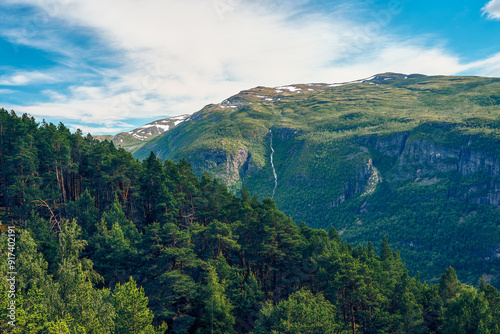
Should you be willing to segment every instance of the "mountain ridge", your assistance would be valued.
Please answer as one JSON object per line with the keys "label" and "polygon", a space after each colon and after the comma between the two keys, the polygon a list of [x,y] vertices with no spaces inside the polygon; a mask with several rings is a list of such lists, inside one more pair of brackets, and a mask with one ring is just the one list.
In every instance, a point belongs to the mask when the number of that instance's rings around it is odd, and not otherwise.
{"label": "mountain ridge", "polygon": [[[297,221],[305,221],[309,226],[324,228],[335,227],[347,242],[366,244],[387,236],[393,246],[401,252],[410,270],[429,267],[423,274],[427,279],[434,279],[440,273],[423,261],[423,257],[433,258],[442,265],[452,265],[473,281],[482,275],[497,277],[500,270],[500,236],[496,226],[500,226],[497,207],[500,199],[500,79],[463,76],[431,76],[385,73],[352,82],[335,84],[295,84],[270,88],[261,86],[243,91],[217,104],[210,104],[191,116],[191,120],[149,141],[133,155],[142,160],[153,151],[159,158],[177,161],[185,157],[199,176],[206,171],[222,180],[234,193],[243,187],[260,197],[273,197],[278,207]],[[473,238],[470,252],[463,252],[457,245],[457,239]],[[472,269],[462,263],[464,258],[468,260]]]}
{"label": "mountain ridge", "polygon": [[141,147],[146,142],[173,128],[179,124],[187,120],[190,116],[190,114],[184,114],[182,115],[159,119],[146,124],[127,132],[121,132],[115,135],[95,135],[93,137],[99,140],[106,140],[111,141],[116,145],[125,149],[133,153]]}

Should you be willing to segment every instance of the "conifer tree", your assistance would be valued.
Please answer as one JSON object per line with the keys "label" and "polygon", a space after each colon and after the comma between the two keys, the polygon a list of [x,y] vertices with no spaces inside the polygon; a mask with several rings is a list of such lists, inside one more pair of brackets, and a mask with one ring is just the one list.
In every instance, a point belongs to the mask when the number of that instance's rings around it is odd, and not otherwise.
{"label": "conifer tree", "polygon": [[132,334],[154,334],[154,329],[152,325],[153,314],[148,308],[148,299],[144,294],[142,287],[138,288],[135,281],[130,277],[129,281],[122,285],[118,282],[112,294],[112,303],[116,312],[115,329],[115,333]]}
{"label": "conifer tree", "polygon": [[261,312],[261,318],[257,321],[254,334],[280,333],[295,334],[314,334],[318,333],[329,334],[339,333],[340,327],[336,320],[336,312],[335,307],[320,294],[314,295],[307,289],[302,289],[294,293],[286,300],[274,305],[269,302],[265,303]]}
{"label": "conifer tree", "polygon": [[460,282],[458,280],[457,275],[453,267],[449,267],[443,275],[441,276],[439,284],[439,293],[441,298],[445,304],[450,303],[455,298],[456,298],[461,286]]}
{"label": "conifer tree", "polygon": [[77,219],[78,224],[81,226],[82,230],[83,237],[87,239],[91,236],[96,232],[96,226],[98,214],[95,204],[95,202],[87,188],[74,202],[69,203],[69,207],[68,210],[71,217]]}
{"label": "conifer tree", "polygon": [[232,312],[234,308],[230,301],[225,294],[224,284],[219,282],[218,276],[213,266],[209,265],[208,264],[207,269],[206,286],[203,295],[204,313],[201,320],[203,325],[199,332],[200,334],[205,333],[228,334],[235,333],[234,327],[235,323],[235,318]]}

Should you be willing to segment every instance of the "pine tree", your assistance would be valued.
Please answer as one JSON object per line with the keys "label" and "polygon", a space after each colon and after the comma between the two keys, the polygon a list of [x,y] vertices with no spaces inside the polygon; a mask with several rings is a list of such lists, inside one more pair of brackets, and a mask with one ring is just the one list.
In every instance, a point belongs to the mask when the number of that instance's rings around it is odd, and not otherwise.
{"label": "pine tree", "polygon": [[27,221],[27,228],[35,241],[37,245],[37,250],[41,252],[45,260],[49,263],[48,272],[52,274],[57,270],[57,262],[58,236],[56,232],[51,228],[49,221],[46,220],[38,215],[35,215],[33,211]]}
{"label": "pine tree", "polygon": [[443,275],[441,276],[439,284],[439,293],[442,299],[445,304],[450,303],[455,298],[456,298],[461,286],[460,282],[458,280],[457,275],[453,267],[449,267]]}
{"label": "pine tree", "polygon": [[142,287],[138,288],[135,281],[130,277],[129,281],[121,286],[120,282],[116,285],[112,295],[112,303],[116,311],[115,330],[116,333],[131,334],[154,334],[154,329],[152,325],[153,313],[148,308],[148,299],[145,295]]}
{"label": "pine tree", "polygon": [[263,307],[261,311],[261,318],[257,321],[254,334],[280,333],[295,334],[314,334],[318,333],[331,334],[339,332],[340,328],[336,320],[336,312],[335,307],[320,294],[314,295],[307,289],[302,289],[294,293],[286,300],[274,305],[268,302]]}
{"label": "pine tree", "polygon": [[206,285],[204,289],[204,295],[203,299],[204,309],[204,313],[201,320],[203,324],[203,326],[199,332],[200,334],[205,333],[227,334],[234,333],[235,318],[232,312],[234,308],[230,301],[225,294],[224,284],[220,284],[218,276],[213,266],[208,265],[207,270]]}
{"label": "pine tree", "polygon": [[109,301],[109,290],[96,290],[93,285],[94,282],[99,282],[101,277],[93,271],[93,263],[87,259],[79,259],[86,244],[85,240],[80,239],[81,231],[75,220],[63,222],[59,238],[58,256],[60,260],[58,270],[55,277],[57,281],[47,290],[47,307],[51,318],[63,320],[72,327],[80,326],[85,333],[105,334],[113,331],[115,313]]}
{"label": "pine tree", "polygon": [[233,313],[236,317],[236,328],[239,333],[249,332],[253,329],[254,323],[257,319],[261,304],[265,299],[260,284],[251,271],[248,275],[244,275],[245,271],[243,268],[233,267],[230,266],[223,255],[219,255],[215,260],[210,260],[209,263],[213,265],[221,281],[225,283],[225,288],[226,294],[234,307]]}
{"label": "pine tree", "polygon": [[231,228],[227,225],[215,220],[209,224],[206,228],[202,228],[197,232],[195,237],[193,238],[197,244],[197,248],[200,250],[199,254],[200,258],[206,260],[210,258],[214,259],[221,254],[227,256],[232,253],[236,253],[241,248],[233,234]]}
{"label": "pine tree", "polygon": [[442,323],[443,306],[444,304],[442,299],[439,294],[439,286],[433,286],[427,288],[423,293],[422,299],[423,313],[423,317],[424,321],[423,326],[429,333],[439,333]]}
{"label": "pine tree", "polygon": [[69,214],[72,218],[76,219],[78,223],[82,229],[83,237],[87,239],[91,236],[96,232],[96,226],[98,214],[93,197],[91,196],[89,191],[87,189],[73,202],[69,203],[69,209],[68,207]]}
{"label": "pine tree", "polygon": [[93,257],[95,264],[97,270],[104,276],[106,285],[111,286],[117,282],[123,282],[132,274],[137,266],[138,249],[137,248],[141,242],[140,235],[132,221],[127,219],[120,205],[117,196],[109,210],[104,213],[96,228],[96,232],[91,239],[90,243],[94,253]]}

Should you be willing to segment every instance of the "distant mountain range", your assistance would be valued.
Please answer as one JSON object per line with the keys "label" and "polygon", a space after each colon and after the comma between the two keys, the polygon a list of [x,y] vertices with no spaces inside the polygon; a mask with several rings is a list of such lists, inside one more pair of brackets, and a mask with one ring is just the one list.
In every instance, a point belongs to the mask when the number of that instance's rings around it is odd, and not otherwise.
{"label": "distant mountain range", "polygon": [[110,140],[116,145],[122,147],[128,151],[133,152],[140,148],[146,142],[173,128],[188,119],[190,115],[186,114],[184,115],[176,116],[168,118],[165,118],[154,121],[128,132],[122,132],[115,135],[96,135],[94,137],[100,140]]}
{"label": "distant mountain range", "polygon": [[384,73],[358,81],[333,84],[297,84],[279,87],[258,87],[244,91],[217,104],[208,105],[176,126],[158,135],[145,136],[152,125],[128,137],[120,133],[112,140],[133,152],[136,158],[143,159],[153,151],[159,158],[175,160],[186,158],[199,175],[206,171],[223,180],[235,193],[244,186],[260,197],[272,196],[279,208],[298,222],[303,221],[312,227],[325,228],[335,227],[346,241],[356,244],[378,243],[386,235],[391,244],[400,251],[410,270],[420,269],[424,278],[431,280],[437,278],[444,266],[453,265],[465,281],[476,283],[480,275],[492,281],[500,277],[500,90],[500,79],[462,76],[432,76]]}

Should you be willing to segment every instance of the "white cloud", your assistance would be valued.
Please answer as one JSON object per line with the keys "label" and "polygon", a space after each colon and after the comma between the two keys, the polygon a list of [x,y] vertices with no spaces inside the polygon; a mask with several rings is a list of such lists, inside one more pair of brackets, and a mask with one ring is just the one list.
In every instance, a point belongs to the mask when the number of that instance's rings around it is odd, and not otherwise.
{"label": "white cloud", "polygon": [[409,74],[416,73],[431,75],[443,75],[454,74],[462,71],[467,68],[460,63],[458,58],[447,53],[439,48],[429,49],[420,48],[414,45],[401,43],[402,44],[394,43],[363,57],[356,63],[340,67],[329,69],[326,74],[337,82],[343,82],[368,77],[377,73],[390,72],[396,72]]}
{"label": "white cloud", "polygon": [[7,89],[0,89],[0,94],[13,94],[17,92],[15,90]]}
{"label": "white cloud", "polygon": [[473,62],[468,64],[464,70],[466,72],[469,74],[492,77],[500,77],[500,52],[488,58],[480,61]]}
{"label": "white cloud", "polygon": [[130,126],[130,125],[126,127],[104,127],[88,126],[80,124],[64,124],[72,131],[81,130],[83,134],[88,134],[86,133],[95,134],[104,134],[113,135],[122,132],[126,131]]}
{"label": "white cloud", "polygon": [[50,98],[53,101],[62,102],[66,102],[67,100],[67,96],[56,91],[49,89],[47,89],[40,92]]}
{"label": "white cloud", "polygon": [[500,19],[500,0],[491,0],[482,8],[483,14],[486,14],[489,19],[494,19],[496,20]]}
{"label": "white cloud", "polygon": [[7,86],[20,86],[38,83],[52,83],[62,80],[53,74],[38,72],[40,71],[30,71],[32,72],[24,71],[19,71],[9,75],[4,75],[0,76],[0,85]]}
{"label": "white cloud", "polygon": [[[171,116],[195,112],[207,104],[219,102],[241,90],[261,85],[272,86],[311,82],[340,82],[358,79],[386,71],[408,73],[437,74],[456,74],[472,68],[478,71],[498,68],[499,61],[495,58],[472,64],[465,64],[441,47],[428,47],[421,41],[400,39],[384,33],[384,28],[398,12],[372,13],[373,20],[362,23],[340,18],[346,11],[357,9],[346,3],[328,13],[304,13],[299,10],[305,0],[274,1],[226,0],[144,0],[139,6],[136,0],[53,0],[42,2],[38,0],[8,0],[12,2],[39,6],[48,19],[84,30],[99,38],[98,47],[86,50],[74,45],[64,45],[64,39],[41,34],[31,37],[16,34],[15,30],[9,32],[10,38],[19,43],[58,53],[63,57],[64,64],[89,76],[89,67],[93,74],[70,87],[66,96],[49,90],[44,92],[52,101],[27,107],[13,106],[17,110],[37,116],[50,116],[72,119],[79,123],[115,124],[119,121],[134,118]],[[116,68],[108,69],[89,66],[86,60],[92,57],[106,57],[107,61],[113,60]],[[5,82],[27,84],[35,81],[18,73],[18,77],[0,77]],[[110,58],[110,50],[115,58]]]}

